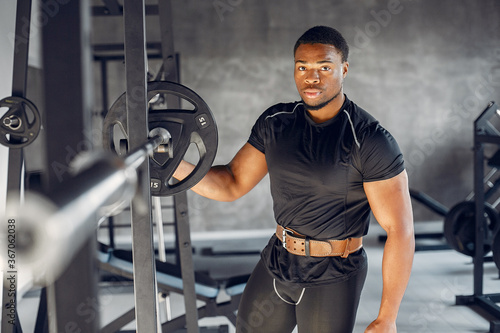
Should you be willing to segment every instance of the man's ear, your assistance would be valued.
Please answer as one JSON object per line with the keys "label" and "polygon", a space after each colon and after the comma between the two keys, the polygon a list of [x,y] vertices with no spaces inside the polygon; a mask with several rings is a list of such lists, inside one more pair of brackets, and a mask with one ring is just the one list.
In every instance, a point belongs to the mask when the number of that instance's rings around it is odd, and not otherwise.
{"label": "man's ear", "polygon": [[342,63],[343,78],[345,78],[347,74],[349,65],[350,64],[346,61]]}

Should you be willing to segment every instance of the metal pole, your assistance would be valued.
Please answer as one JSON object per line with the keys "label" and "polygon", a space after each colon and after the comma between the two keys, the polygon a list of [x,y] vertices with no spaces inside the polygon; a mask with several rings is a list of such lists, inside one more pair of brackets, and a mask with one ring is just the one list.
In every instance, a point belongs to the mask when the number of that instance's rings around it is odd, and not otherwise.
{"label": "metal pole", "polygon": [[181,271],[183,283],[183,291],[186,313],[186,318],[187,332],[190,333],[199,332],[198,319],[198,312],[196,304],[195,279],[194,274],[194,267],[192,255],[192,247],[190,235],[190,231],[187,196],[186,192],[182,192],[174,195],[174,199],[176,210],[175,214],[176,232],[177,246],[179,257],[179,263],[181,267]]}
{"label": "metal pole", "polygon": [[[187,333],[199,332],[198,319],[198,310],[196,300],[194,269],[192,254],[192,246],[191,242],[187,201],[187,195],[185,191],[174,196],[176,238],[177,242],[178,262],[181,268],[183,283],[184,304],[186,313]],[[156,80],[166,80],[174,82],[179,82],[179,75],[178,64],[173,41],[172,12],[171,0],[162,0],[158,2],[158,11],[160,24],[162,53],[163,63],[160,71],[157,76]],[[180,100],[177,96],[171,95],[167,95],[167,105],[172,108],[180,108]]]}
{"label": "metal pole", "polygon": [[[151,216],[151,205],[150,182],[149,162],[147,161],[138,168],[138,185],[139,189],[133,199],[131,206],[132,242],[136,323],[137,332],[158,332],[157,317],[158,313],[156,297],[157,291],[155,261],[153,242],[153,234]],[[145,7],[144,0],[125,0],[123,5],[124,11],[124,21],[125,45],[127,121],[128,125],[127,132],[129,136],[129,147],[133,149],[145,141],[148,135],[148,119],[146,81],[147,65],[145,35]]]}
{"label": "metal pole", "polygon": [[484,185],[483,181],[484,173],[484,153],[483,144],[475,140],[474,159],[474,181],[475,203],[475,254],[473,260],[474,266],[473,281],[474,296],[479,296],[483,295],[484,251],[484,231],[485,226],[484,219]]}
{"label": "metal pole", "polygon": [[163,61],[160,71],[157,75],[156,80],[164,80],[174,82],[179,82],[179,74],[177,61],[173,42],[172,11],[171,0],[162,0],[158,2],[158,8],[160,29],[161,41],[161,49]]}
{"label": "metal pole", "polygon": [[[91,30],[90,17],[90,4],[88,0],[57,1],[49,0],[42,0],[41,5],[46,10],[50,10],[58,14],[49,16],[42,28],[42,52],[44,75],[44,103],[45,117],[44,122],[46,150],[43,185],[45,193],[49,193],[72,177],[68,166],[79,151],[92,149],[91,116],[93,107],[92,64],[90,41]],[[97,265],[95,261],[96,237],[87,239],[78,254],[56,281],[47,288],[47,300],[49,332],[61,332],[70,330],[91,332],[99,329],[100,321],[98,313],[91,317],[78,315],[76,310],[88,301],[97,299],[98,287]]]}
{"label": "metal pole", "polygon": [[153,196],[152,198],[153,206],[154,220],[156,224],[158,237],[158,257],[161,262],[166,262],[166,258],[164,234],[163,224],[162,211],[162,206],[161,197]]}
{"label": "metal pole", "polygon": [[[163,223],[162,210],[162,206],[161,197],[153,196],[152,198],[153,206],[153,210],[154,220],[157,227],[158,257],[160,261],[165,262],[167,261],[166,254],[165,241]],[[170,297],[168,293],[160,292],[158,294],[158,307],[160,315],[158,317],[158,324],[161,328],[162,317],[162,313],[165,313],[165,320],[170,322],[172,315],[171,317]]]}

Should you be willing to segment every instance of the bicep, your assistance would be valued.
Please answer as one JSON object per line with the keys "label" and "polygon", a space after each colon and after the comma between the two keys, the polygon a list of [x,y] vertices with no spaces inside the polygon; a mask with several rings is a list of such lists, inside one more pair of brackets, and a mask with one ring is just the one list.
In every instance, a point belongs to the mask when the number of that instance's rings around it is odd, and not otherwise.
{"label": "bicep", "polygon": [[234,191],[236,196],[240,197],[247,193],[261,181],[268,172],[266,159],[264,154],[247,142],[238,152],[227,166],[229,169],[232,175],[234,183]]}
{"label": "bicep", "polygon": [[401,173],[389,179],[379,181],[367,182],[363,184],[365,192],[367,196],[369,204],[375,218],[384,229],[387,232],[394,230],[403,231],[413,231],[413,220],[411,202],[408,185],[408,180],[406,171],[402,171]]}

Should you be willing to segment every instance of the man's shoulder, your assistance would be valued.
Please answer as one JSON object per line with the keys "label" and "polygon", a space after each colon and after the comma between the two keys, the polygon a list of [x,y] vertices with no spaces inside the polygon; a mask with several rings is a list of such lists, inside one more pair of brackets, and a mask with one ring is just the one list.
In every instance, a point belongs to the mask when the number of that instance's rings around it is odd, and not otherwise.
{"label": "man's shoulder", "polygon": [[359,129],[378,125],[379,123],[377,119],[371,114],[362,107],[361,107],[351,100],[347,99],[347,103],[344,107],[344,111],[349,115],[350,120],[355,128]]}
{"label": "man's shoulder", "polygon": [[301,102],[297,101],[295,102],[284,102],[275,104],[271,106],[262,113],[261,117],[265,119],[269,119],[277,117],[295,115],[297,111],[302,104]]}

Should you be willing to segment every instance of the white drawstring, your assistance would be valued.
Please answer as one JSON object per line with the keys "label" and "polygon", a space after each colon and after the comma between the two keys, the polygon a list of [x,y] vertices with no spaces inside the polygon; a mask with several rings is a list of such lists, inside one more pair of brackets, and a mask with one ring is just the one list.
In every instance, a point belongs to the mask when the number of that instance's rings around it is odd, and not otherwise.
{"label": "white drawstring", "polygon": [[300,302],[304,294],[305,290],[305,288],[304,287],[299,298],[297,302],[296,303],[290,302],[286,300],[282,297],[281,296],[277,290],[276,286],[275,279],[273,279],[273,286],[276,293],[281,300],[288,304],[293,305],[298,305]]}

